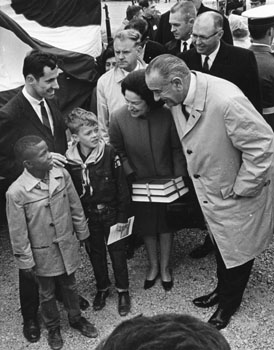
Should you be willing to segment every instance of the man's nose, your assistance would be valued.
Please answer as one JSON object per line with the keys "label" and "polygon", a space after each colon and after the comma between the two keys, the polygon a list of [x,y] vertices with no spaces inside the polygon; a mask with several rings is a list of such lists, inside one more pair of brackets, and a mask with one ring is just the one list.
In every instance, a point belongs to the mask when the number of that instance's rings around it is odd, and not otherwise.
{"label": "man's nose", "polygon": [[59,85],[57,79],[55,80],[54,81],[52,85],[52,88],[55,89],[59,89]]}

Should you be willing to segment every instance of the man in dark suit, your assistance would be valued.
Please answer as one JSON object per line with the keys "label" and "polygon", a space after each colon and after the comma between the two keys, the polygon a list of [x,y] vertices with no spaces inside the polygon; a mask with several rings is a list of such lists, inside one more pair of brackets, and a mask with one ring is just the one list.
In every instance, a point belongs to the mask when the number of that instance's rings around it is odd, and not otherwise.
{"label": "man in dark suit", "polygon": [[[193,27],[192,40],[195,47],[189,51],[181,53],[178,57],[182,58],[191,70],[201,71],[214,76],[228,80],[238,86],[259,112],[261,112],[261,99],[257,63],[254,55],[250,50],[232,46],[221,41],[223,33],[223,17],[216,12],[211,11],[202,14],[196,18]],[[204,244],[193,250],[190,254],[192,258],[201,258],[207,255],[213,248],[208,235]]]}
{"label": "man in dark suit", "polygon": [[[171,32],[171,27],[169,22],[170,16],[170,11],[166,11],[161,17],[158,26],[158,28],[155,39],[158,43],[165,44],[174,38]],[[226,17],[223,17],[223,26],[224,34],[222,40],[229,44],[233,44],[233,42],[232,35],[230,30],[229,23]],[[188,0],[193,2],[195,6],[197,11],[197,15],[201,15],[199,14],[209,11],[215,11],[214,9],[207,7],[203,5],[201,0]],[[179,2],[183,0],[178,0],[178,2]]]}
{"label": "man in dark suit", "polygon": [[[25,80],[25,85],[23,89],[0,110],[0,177],[2,177],[7,185],[10,185],[21,173],[23,169],[16,161],[13,148],[17,140],[22,137],[28,135],[36,135],[43,138],[52,154],[53,161],[55,166],[64,166],[66,162],[64,155],[67,147],[67,143],[65,130],[66,128],[61,113],[54,100],[55,90],[59,88],[57,80],[58,72],[57,58],[53,55],[36,50],[32,50],[26,57],[24,61],[23,72]],[[21,311],[24,322],[23,332],[25,337],[31,342],[35,342],[39,340],[40,336],[40,330],[37,318],[37,314],[39,303],[38,287],[35,280],[30,278],[26,270],[19,269],[19,287]]]}
{"label": "man in dark suit", "polygon": [[171,26],[171,31],[174,36],[172,40],[165,44],[165,48],[169,54],[177,55],[181,52],[186,51],[193,47],[191,37],[192,29],[194,21],[196,17],[196,9],[194,5],[191,1],[186,1],[182,2],[178,2],[171,8],[169,22]]}
{"label": "man in dark suit", "polygon": [[272,128],[274,131],[274,56],[271,50],[271,45],[273,41],[274,33],[274,17],[273,15],[274,5],[267,5],[248,10],[243,13],[243,16],[248,17],[248,26],[251,38],[252,38],[252,44],[249,49],[254,52],[258,65],[259,77],[262,90],[262,96],[263,116]]}

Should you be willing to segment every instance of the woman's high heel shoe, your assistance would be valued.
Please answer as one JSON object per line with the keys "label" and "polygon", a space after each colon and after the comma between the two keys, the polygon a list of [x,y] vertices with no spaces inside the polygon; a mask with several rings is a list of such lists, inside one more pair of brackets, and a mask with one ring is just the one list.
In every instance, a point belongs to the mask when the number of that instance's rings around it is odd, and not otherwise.
{"label": "woman's high heel shoe", "polygon": [[152,288],[154,286],[159,275],[158,273],[155,278],[151,280],[146,279],[144,282],[144,289],[146,290]]}

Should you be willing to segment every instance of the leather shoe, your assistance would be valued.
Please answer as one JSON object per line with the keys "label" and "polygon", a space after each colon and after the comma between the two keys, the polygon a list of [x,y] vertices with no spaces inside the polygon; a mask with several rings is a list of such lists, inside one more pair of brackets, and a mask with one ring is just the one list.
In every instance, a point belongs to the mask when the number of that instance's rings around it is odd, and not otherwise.
{"label": "leather shoe", "polygon": [[98,291],[94,299],[93,304],[93,309],[96,311],[98,311],[104,308],[106,303],[105,304],[106,299],[109,295],[109,290],[105,290],[107,291]]}
{"label": "leather shoe", "polygon": [[209,294],[199,297],[193,300],[194,305],[201,308],[207,308],[216,305],[219,301],[219,296],[215,289],[214,291]]}
{"label": "leather shoe", "polygon": [[145,279],[144,284],[144,289],[146,290],[152,288],[155,284],[158,277],[158,273],[155,278],[151,280]]}
{"label": "leather shoe", "polygon": [[214,250],[214,246],[208,234],[205,239],[204,243],[196,248],[189,254],[191,258],[195,259],[199,259],[204,257],[208,255],[210,252]]}
{"label": "leather shoe", "polygon": [[80,295],[78,296],[79,298],[79,305],[81,310],[83,311],[87,309],[90,305],[88,301],[89,300],[87,300]]}
{"label": "leather shoe", "polygon": [[56,350],[58,350],[62,348],[63,346],[63,340],[61,336],[60,329],[60,327],[54,327],[56,328],[49,329],[48,336],[48,343],[51,349]]}
{"label": "leather shoe", "polygon": [[130,312],[130,308],[131,306],[129,292],[119,292],[118,295],[118,311],[120,315],[121,316],[125,316]]}
{"label": "leather shoe", "polygon": [[163,281],[163,280],[161,281],[162,287],[163,287],[165,291],[170,291],[172,289],[174,284],[173,279],[170,280],[172,281]]}
{"label": "leather shoe", "polygon": [[208,322],[209,323],[219,330],[225,328],[228,324],[232,315],[236,312],[237,308],[227,309],[228,308],[223,308],[219,306],[212,316],[211,317]]}
{"label": "leather shoe", "polygon": [[28,341],[32,343],[37,342],[40,338],[40,328],[38,323],[37,320],[31,319],[30,320],[24,321],[23,329],[23,333],[25,337]]}
{"label": "leather shoe", "polygon": [[71,327],[77,330],[83,335],[90,338],[95,338],[98,336],[98,332],[95,326],[88,321],[88,320],[81,316],[81,317],[78,322],[70,323],[70,325]]}

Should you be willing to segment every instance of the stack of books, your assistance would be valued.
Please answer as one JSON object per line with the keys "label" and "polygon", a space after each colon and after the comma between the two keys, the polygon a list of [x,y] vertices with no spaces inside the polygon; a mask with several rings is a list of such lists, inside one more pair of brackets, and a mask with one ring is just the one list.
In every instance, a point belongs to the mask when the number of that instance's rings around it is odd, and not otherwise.
{"label": "stack of books", "polygon": [[182,176],[174,178],[143,179],[136,182],[132,184],[132,201],[143,202],[151,202],[168,203],[172,202],[187,193],[188,189],[185,185]]}

